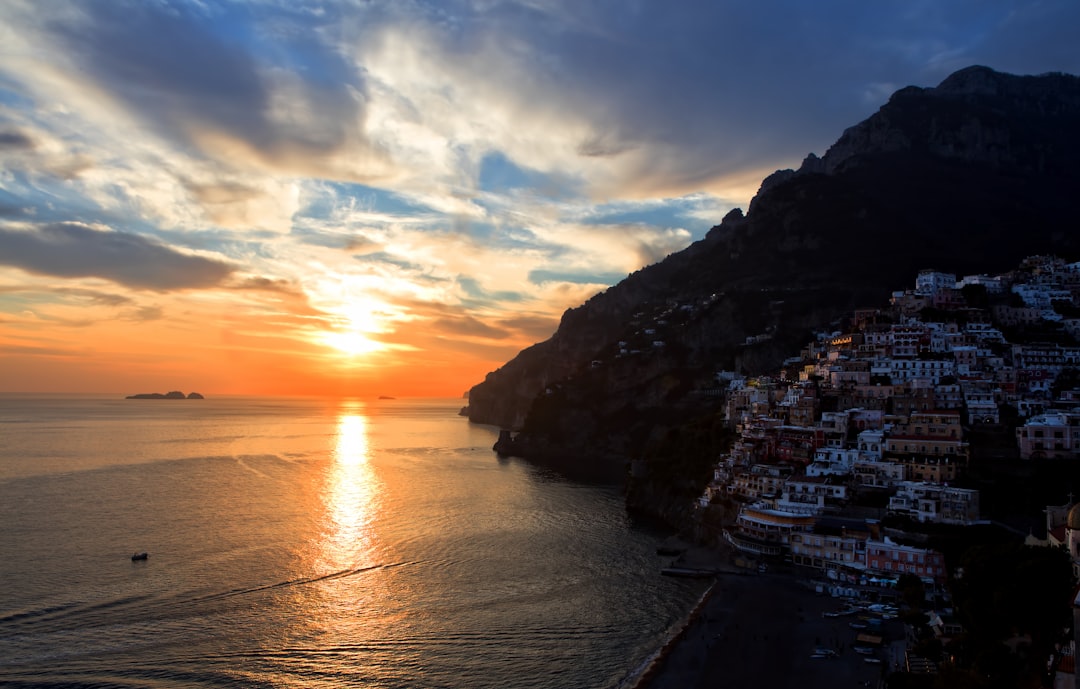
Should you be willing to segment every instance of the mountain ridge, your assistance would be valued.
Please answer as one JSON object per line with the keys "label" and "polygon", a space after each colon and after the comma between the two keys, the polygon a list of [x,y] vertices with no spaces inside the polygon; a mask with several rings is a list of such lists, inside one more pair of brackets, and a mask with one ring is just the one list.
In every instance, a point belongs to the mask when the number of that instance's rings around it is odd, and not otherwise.
{"label": "mountain ridge", "polygon": [[753,374],[771,370],[802,343],[808,333],[863,305],[879,303],[923,267],[968,273],[1004,271],[1034,253],[1077,254],[1078,176],[1074,163],[1080,156],[1080,137],[1072,123],[1080,120],[1080,78],[1068,75],[1015,76],[976,66],[957,71],[933,88],[901,88],[873,115],[846,130],[821,158],[809,154],[798,170],[780,170],[765,178],[746,213],[734,209],[701,240],[637,272],[564,314],[553,337],[525,349],[469,391],[469,420],[518,431],[512,453],[617,464],[630,459],[648,442],[709,407],[697,394],[716,370],[738,370]]}

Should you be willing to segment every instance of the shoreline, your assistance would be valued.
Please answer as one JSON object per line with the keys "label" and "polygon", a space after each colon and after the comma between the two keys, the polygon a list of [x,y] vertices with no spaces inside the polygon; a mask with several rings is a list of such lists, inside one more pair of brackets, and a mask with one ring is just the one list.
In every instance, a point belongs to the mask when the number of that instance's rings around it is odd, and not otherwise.
{"label": "shoreline", "polygon": [[[886,673],[903,655],[903,640],[885,644],[873,655],[883,661],[874,665],[853,650],[857,631],[849,627],[849,618],[826,618],[822,613],[840,608],[842,600],[816,591],[814,582],[789,571],[760,573],[734,567],[728,555],[713,549],[696,548],[688,552],[688,559],[717,570],[714,580],[664,643],[617,685],[618,689],[683,689],[756,686],[798,689],[831,689],[836,686],[880,687]],[[902,628],[893,626],[885,637],[903,639]],[[827,648],[827,656],[816,652]]]}
{"label": "shoreline", "polygon": [[683,642],[684,638],[694,624],[716,589],[718,581],[714,580],[663,644],[651,654],[636,668],[617,685],[617,689],[647,689],[651,680],[659,674],[663,672],[663,668],[668,658],[678,645]]}

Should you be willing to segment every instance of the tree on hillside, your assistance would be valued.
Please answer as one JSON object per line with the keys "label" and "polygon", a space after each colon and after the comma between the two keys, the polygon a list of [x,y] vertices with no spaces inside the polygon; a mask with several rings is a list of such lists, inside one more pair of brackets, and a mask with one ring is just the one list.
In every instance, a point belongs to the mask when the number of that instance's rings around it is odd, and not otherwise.
{"label": "tree on hillside", "polygon": [[1073,367],[1065,366],[1056,377],[1051,387],[1051,394],[1053,399],[1057,399],[1062,392],[1072,390],[1080,387],[1080,370]]}
{"label": "tree on hillside", "polygon": [[1026,546],[1016,541],[972,547],[962,558],[963,577],[955,583],[954,594],[960,616],[970,632],[987,640],[1002,640],[1012,633],[1030,633],[1033,638],[1056,639],[1062,628],[1070,623],[1068,600],[1074,586],[1069,555],[1062,549]]}
{"label": "tree on hillside", "polygon": [[965,301],[969,307],[980,309],[990,309],[990,299],[986,287],[982,285],[969,284],[961,288],[961,293]]}
{"label": "tree on hillside", "polygon": [[921,578],[914,574],[910,573],[903,573],[900,576],[895,587],[900,594],[903,601],[908,607],[923,610],[925,603],[925,586]]}

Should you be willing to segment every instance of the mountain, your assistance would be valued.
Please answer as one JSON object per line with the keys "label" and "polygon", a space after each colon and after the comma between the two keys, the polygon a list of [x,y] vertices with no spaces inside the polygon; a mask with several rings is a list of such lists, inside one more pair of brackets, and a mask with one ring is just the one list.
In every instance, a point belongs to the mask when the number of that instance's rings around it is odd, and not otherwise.
{"label": "mountain", "polygon": [[[976,65],[954,73],[934,88],[907,87],[896,92],[874,115],[846,130],[821,158],[810,154],[798,170],[780,170],[765,179],[746,212],[734,209],[700,241],[644,269],[565,313],[554,336],[526,349],[469,391],[468,418],[517,431],[500,442],[509,454],[560,458],[571,463],[608,464],[616,471],[657,443],[678,446],[672,435],[684,434],[696,418],[708,419],[708,387],[719,369],[756,374],[774,370],[820,329],[859,307],[884,305],[891,291],[911,285],[918,270],[929,268],[963,274],[1004,272],[1032,254],[1051,253],[1070,258],[1080,254],[1080,176],[1075,165],[1080,153],[1080,77],[1058,73],[1019,77]],[[692,432],[709,438],[721,432],[702,420]]]}

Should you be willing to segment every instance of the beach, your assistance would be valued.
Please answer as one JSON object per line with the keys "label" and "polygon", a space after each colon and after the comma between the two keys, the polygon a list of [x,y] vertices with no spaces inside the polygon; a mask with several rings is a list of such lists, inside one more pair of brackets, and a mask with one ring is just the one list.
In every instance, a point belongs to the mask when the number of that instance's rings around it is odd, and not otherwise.
{"label": "beach", "polygon": [[[630,685],[637,689],[680,689],[764,686],[779,689],[830,689],[834,687],[878,687],[885,668],[896,662],[897,645],[884,647],[871,656],[884,660],[881,664],[866,663],[867,656],[854,652],[858,631],[850,627],[853,617],[825,617],[822,613],[839,610],[843,601],[815,591],[812,582],[790,571],[761,573],[734,568],[723,554],[713,550],[712,561],[720,571],[711,588],[670,642]],[[702,567],[711,555],[699,548],[696,557]],[[895,637],[900,623],[893,623],[890,636]]]}

